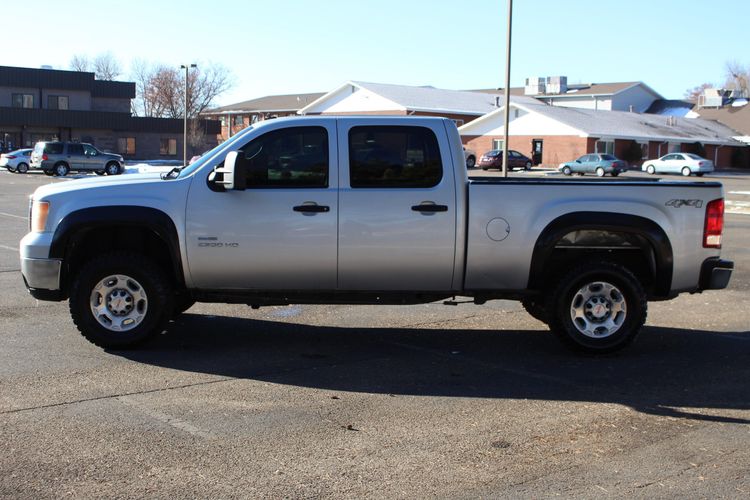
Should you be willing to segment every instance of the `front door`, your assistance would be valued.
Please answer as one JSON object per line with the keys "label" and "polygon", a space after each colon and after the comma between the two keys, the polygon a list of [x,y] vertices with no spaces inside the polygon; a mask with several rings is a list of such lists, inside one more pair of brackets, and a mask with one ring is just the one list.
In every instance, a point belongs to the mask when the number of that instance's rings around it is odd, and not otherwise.
{"label": "front door", "polygon": [[402,126],[402,122],[384,119],[373,125],[371,120],[365,123],[352,119],[339,119],[339,156],[341,160],[340,179],[341,188],[339,213],[338,286],[340,290],[360,291],[364,290],[451,291],[454,266],[457,215],[453,171],[452,158],[443,123],[435,120],[412,121],[413,126]]}
{"label": "front door", "polygon": [[304,126],[283,128],[283,121],[258,128],[239,149],[236,167],[245,171],[247,190],[214,192],[207,183],[208,171],[201,171],[192,180],[186,208],[186,238],[189,272],[196,287],[204,289],[305,290],[334,290],[336,286],[336,238],[338,214],[336,128],[335,122],[309,119]]}
{"label": "front door", "polygon": [[543,139],[532,139],[532,161],[534,165],[540,165],[543,161]]}
{"label": "front door", "polygon": [[84,146],[79,143],[67,143],[67,152],[66,159],[68,163],[71,170],[82,170],[86,168],[86,157],[84,153]]}

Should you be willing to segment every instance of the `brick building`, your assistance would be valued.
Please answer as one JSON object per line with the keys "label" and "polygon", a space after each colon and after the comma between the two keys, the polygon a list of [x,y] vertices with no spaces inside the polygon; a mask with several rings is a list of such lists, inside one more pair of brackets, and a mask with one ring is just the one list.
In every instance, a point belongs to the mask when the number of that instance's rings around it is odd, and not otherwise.
{"label": "brick building", "polygon": [[218,120],[221,124],[221,130],[217,141],[222,142],[251,124],[264,120],[288,116],[295,116],[299,110],[324,95],[324,93],[308,93],[306,94],[292,94],[267,96],[211,109],[202,113],[203,117],[209,120]]}
{"label": "brick building", "polygon": [[[38,141],[55,139],[88,142],[103,150],[121,154],[127,159],[182,159],[183,120],[177,119],[134,117],[131,113],[131,101],[135,96],[135,84],[131,82],[107,81],[96,80],[93,73],[83,72],[11,67],[0,66],[0,140],[5,148],[32,147]],[[199,139],[189,152],[202,152],[216,144],[216,136],[219,132],[218,123],[203,121],[197,127]]]}
{"label": "brick building", "polygon": [[[509,132],[509,149],[516,150],[534,159],[536,164],[555,167],[560,163],[572,160],[587,153],[608,153],[629,161],[634,165],[640,165],[644,159],[659,157],[670,152],[679,151],[696,152],[713,161],[720,167],[730,167],[736,151],[742,151],[746,146],[732,137],[739,135],[736,131],[716,121],[696,118],[684,118],[628,112],[569,108],[548,105],[538,102],[511,102]],[[502,149],[504,136],[504,108],[500,108],[470,123],[459,128],[464,145],[480,154],[492,149]]]}

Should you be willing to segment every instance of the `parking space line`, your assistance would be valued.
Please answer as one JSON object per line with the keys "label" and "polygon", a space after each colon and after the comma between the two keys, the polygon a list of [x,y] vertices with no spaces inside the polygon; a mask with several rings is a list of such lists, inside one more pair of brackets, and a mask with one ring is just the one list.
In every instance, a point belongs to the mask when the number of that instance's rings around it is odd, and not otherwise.
{"label": "parking space line", "polygon": [[0,216],[4,216],[6,217],[18,219],[26,221],[29,219],[25,216],[20,216],[3,212],[0,212]]}
{"label": "parking space line", "polygon": [[134,396],[121,396],[114,399],[132,408],[134,408],[142,412],[146,415],[160,422],[168,425],[176,429],[197,437],[208,439],[213,437],[212,434],[176,417],[163,413],[147,406],[147,405],[136,400]]}
{"label": "parking space line", "polygon": [[14,252],[18,252],[19,250],[20,249],[16,248],[0,244],[0,249],[8,250]]}

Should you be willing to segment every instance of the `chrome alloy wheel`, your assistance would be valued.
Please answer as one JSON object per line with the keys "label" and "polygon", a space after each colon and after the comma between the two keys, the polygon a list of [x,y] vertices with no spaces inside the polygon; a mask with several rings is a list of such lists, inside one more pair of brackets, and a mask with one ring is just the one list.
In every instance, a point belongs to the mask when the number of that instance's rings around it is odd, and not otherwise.
{"label": "chrome alloy wheel", "polygon": [[627,316],[627,306],[625,298],[619,289],[611,284],[606,282],[597,281],[585,285],[574,294],[571,302],[570,311],[571,319],[577,330],[586,336],[597,339],[609,337],[619,330]]}
{"label": "chrome alloy wheel", "polygon": [[110,331],[123,332],[133,329],[141,323],[147,314],[148,306],[148,299],[144,288],[137,280],[125,275],[113,275],[103,278],[93,289],[90,296],[90,306],[92,314],[99,324]]}

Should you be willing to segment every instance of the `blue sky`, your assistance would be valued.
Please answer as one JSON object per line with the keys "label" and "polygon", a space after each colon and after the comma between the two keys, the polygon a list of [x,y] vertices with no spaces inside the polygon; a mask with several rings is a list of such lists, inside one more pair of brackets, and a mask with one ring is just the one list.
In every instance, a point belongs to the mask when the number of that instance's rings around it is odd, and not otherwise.
{"label": "blue sky", "polygon": [[[126,70],[120,80],[128,80],[128,67],[134,59],[177,65],[187,62],[224,64],[234,75],[236,86],[217,101],[220,105],[272,94],[328,91],[348,80],[356,80],[457,89],[496,88],[504,82],[506,0],[383,0],[377,1],[337,0],[155,1],[82,1],[36,0],[32,6],[16,1],[3,4],[6,41],[0,61],[1,65],[35,67],[45,64],[66,70],[74,53],[91,57],[110,50]],[[526,76],[567,75],[569,83],[590,82],[643,81],[667,98],[681,98],[686,89],[706,82],[723,83],[725,62],[733,59],[750,66],[750,12],[742,2],[731,2],[723,9],[720,3],[701,0],[597,0],[514,0],[511,85],[522,85]],[[27,19],[25,25],[10,19]],[[26,33],[12,33],[26,27]]]}

